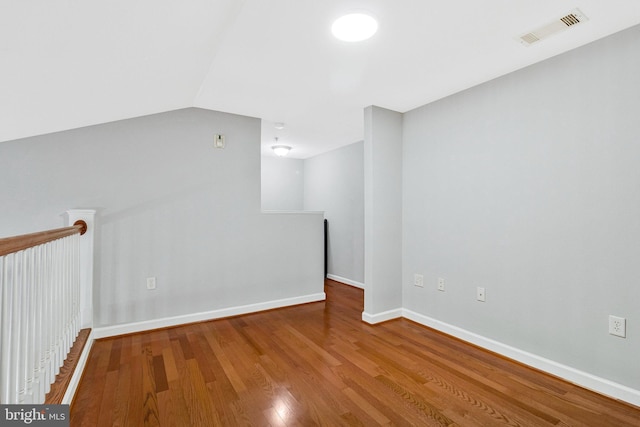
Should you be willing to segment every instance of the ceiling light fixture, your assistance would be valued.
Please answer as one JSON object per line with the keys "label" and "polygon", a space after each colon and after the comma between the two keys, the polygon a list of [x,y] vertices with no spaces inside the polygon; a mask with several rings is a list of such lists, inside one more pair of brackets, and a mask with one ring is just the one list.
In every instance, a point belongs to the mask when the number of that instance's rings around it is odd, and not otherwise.
{"label": "ceiling light fixture", "polygon": [[[275,145],[271,147],[274,152],[276,156],[283,157],[287,155],[291,149],[292,147],[286,145]],[[278,140],[277,136],[275,139],[276,143],[277,144]]]}
{"label": "ceiling light fixture", "polygon": [[378,24],[376,20],[369,15],[361,13],[352,13],[339,18],[332,24],[332,32],[335,37],[343,41],[352,42],[363,41],[373,36],[376,32],[378,28]]}

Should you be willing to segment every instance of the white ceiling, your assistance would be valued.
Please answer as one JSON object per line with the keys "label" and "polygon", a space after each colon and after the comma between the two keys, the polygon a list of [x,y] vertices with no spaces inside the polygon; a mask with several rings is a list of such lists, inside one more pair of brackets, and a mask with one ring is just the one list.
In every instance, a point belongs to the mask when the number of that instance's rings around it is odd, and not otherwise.
{"label": "white ceiling", "polygon": [[[0,5],[0,142],[9,140],[193,106],[263,118],[263,152],[268,153],[276,135],[282,143],[293,146],[291,157],[306,158],[363,139],[363,109],[371,104],[403,112],[640,23],[640,0],[487,0],[480,2],[473,0],[212,0],[1,0]],[[334,19],[352,11],[368,11],[379,20],[379,30],[371,40],[355,44],[334,40],[329,30]],[[528,48],[519,43],[517,37],[570,13],[578,7],[590,20]],[[272,123],[285,122],[286,128],[278,132]]]}

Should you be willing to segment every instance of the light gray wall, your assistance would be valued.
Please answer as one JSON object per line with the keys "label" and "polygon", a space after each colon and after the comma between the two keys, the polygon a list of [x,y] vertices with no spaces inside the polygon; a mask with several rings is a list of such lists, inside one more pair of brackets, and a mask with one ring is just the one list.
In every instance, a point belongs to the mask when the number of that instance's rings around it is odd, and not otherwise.
{"label": "light gray wall", "polygon": [[[403,259],[404,307],[422,314],[512,346],[640,390],[640,333],[640,119],[640,26],[404,114]],[[624,339],[608,335],[608,314],[627,318],[628,337]],[[413,287],[413,273],[425,274],[425,288]],[[486,287],[486,303],[475,301],[476,286]],[[446,278],[446,292],[436,291],[437,277]]]}
{"label": "light gray wall", "polygon": [[[365,295],[363,319],[372,323],[385,320],[385,312],[402,309],[402,170],[403,166],[402,137],[402,128],[403,118],[401,113],[372,106],[366,108],[364,117],[365,129],[364,151],[365,227]],[[401,313],[397,312],[390,317],[398,317]]]}
{"label": "light gray wall", "polygon": [[[62,226],[61,213],[70,208],[96,208],[95,327],[160,318],[314,294],[323,292],[323,249],[322,214],[265,215],[260,213],[260,120],[199,109],[187,109],[0,144],[0,198],[4,206],[0,213],[0,237]],[[213,149],[213,136],[217,133],[226,134],[226,149]],[[157,290],[146,291],[145,279],[148,275],[157,277]]]}
{"label": "light gray wall", "polygon": [[284,211],[296,210],[300,211],[304,210],[304,177],[305,161],[301,159],[294,159],[275,157],[262,156],[261,173],[262,210],[286,210]]}
{"label": "light gray wall", "polygon": [[363,284],[364,280],[364,175],[363,142],[358,142],[305,160],[304,169],[304,209],[312,211],[324,211],[329,224],[328,243],[328,273],[339,278],[346,279],[354,284]]}

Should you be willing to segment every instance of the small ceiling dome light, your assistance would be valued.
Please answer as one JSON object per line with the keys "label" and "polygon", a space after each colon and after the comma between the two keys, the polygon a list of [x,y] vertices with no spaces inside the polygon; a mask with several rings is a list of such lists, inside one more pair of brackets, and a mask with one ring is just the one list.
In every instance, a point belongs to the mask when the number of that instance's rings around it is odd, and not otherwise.
{"label": "small ceiling dome light", "polygon": [[343,41],[352,42],[363,41],[373,36],[376,32],[378,28],[378,22],[372,17],[362,13],[352,13],[339,18],[332,24],[332,32],[335,37]]}
{"label": "small ceiling dome light", "polygon": [[[287,155],[291,149],[291,147],[286,145],[285,145],[275,145],[271,147],[275,154],[280,157],[283,157]],[[277,144],[278,140],[277,136],[275,139],[276,143]]]}
{"label": "small ceiling dome light", "polygon": [[275,154],[280,157],[283,157],[287,155],[291,149],[291,147],[290,146],[282,145],[274,145],[276,146],[272,146],[272,148]]}
{"label": "small ceiling dome light", "polygon": [[280,130],[284,129],[285,125],[284,123],[280,122],[276,122],[274,125],[275,129]]}

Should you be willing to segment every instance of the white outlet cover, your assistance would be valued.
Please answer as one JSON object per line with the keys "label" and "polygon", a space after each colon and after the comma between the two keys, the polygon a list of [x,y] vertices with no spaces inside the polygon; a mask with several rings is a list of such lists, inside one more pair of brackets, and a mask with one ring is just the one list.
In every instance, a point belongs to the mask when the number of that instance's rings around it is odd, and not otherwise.
{"label": "white outlet cover", "polygon": [[419,274],[414,274],[414,286],[419,287],[424,287],[424,279],[423,275]]}
{"label": "white outlet cover", "polygon": [[156,278],[154,277],[148,277],[146,280],[147,289],[150,290],[156,289]]}
{"label": "white outlet cover", "polygon": [[485,298],[486,296],[484,287],[477,287],[477,300],[483,302],[485,302]]}
{"label": "white outlet cover", "polygon": [[623,337],[621,338],[626,338],[626,319],[621,317],[610,315],[609,318],[609,334],[616,336]]}
{"label": "white outlet cover", "polygon": [[445,279],[443,278],[438,278],[438,290],[441,291],[445,291]]}

